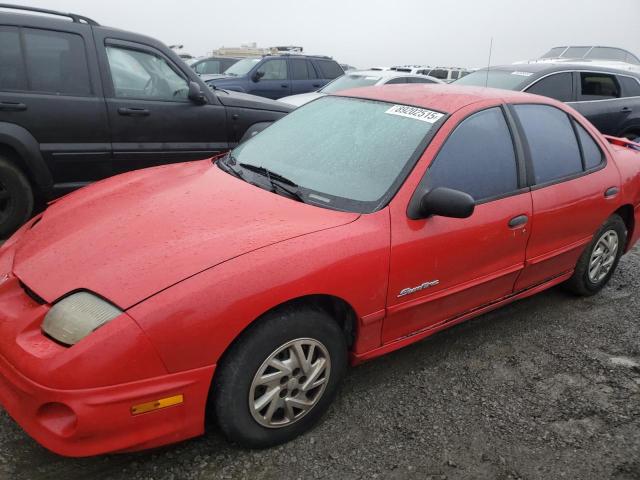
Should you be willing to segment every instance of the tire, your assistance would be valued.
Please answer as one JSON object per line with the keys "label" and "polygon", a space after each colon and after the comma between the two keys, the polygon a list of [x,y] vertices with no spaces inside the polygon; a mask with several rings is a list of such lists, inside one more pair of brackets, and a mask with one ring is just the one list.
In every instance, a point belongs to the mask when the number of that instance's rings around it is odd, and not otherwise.
{"label": "tire", "polygon": [[[564,285],[571,292],[580,296],[592,296],[599,292],[610,280],[618,265],[620,259],[625,249],[627,241],[627,228],[621,217],[613,214],[605,223],[594,236],[591,242],[580,257],[573,275]],[[611,243],[607,241],[614,237],[617,245],[614,253],[610,247]],[[590,266],[594,261],[598,262],[590,270]],[[598,264],[600,264],[600,270],[596,272]],[[598,257],[598,251],[603,253]]]}
{"label": "tire", "polygon": [[32,214],[34,203],[33,191],[27,178],[19,169],[5,158],[0,155],[0,238],[4,239],[12,233],[28,219]]}
{"label": "tire", "polygon": [[[310,429],[323,415],[333,400],[347,367],[347,348],[345,336],[337,323],[325,311],[307,306],[290,306],[270,312],[242,334],[225,355],[216,372],[210,396],[219,427],[228,439],[242,446],[252,448],[265,448],[289,441]],[[301,345],[304,355],[310,355],[312,342],[315,342],[310,364],[302,365],[292,353]],[[266,361],[279,351],[280,369],[266,366]],[[258,378],[265,374],[274,380],[268,385],[262,385]],[[303,402],[311,404],[306,410],[298,408]],[[317,383],[321,383],[313,388],[303,389]],[[264,400],[272,397],[274,402]],[[321,373],[314,379],[314,373]]]}

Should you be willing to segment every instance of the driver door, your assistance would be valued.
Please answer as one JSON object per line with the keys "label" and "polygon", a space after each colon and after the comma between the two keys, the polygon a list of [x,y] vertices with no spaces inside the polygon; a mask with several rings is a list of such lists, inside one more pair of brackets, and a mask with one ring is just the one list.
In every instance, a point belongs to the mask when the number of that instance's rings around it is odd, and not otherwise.
{"label": "driver door", "polygon": [[169,58],[156,48],[134,42],[106,39],[105,44],[106,64],[105,81],[105,97],[110,125],[113,150],[112,174],[161,164],[207,158],[228,148],[226,129],[225,109],[222,105],[208,103],[204,105],[195,104],[187,98],[189,77]]}

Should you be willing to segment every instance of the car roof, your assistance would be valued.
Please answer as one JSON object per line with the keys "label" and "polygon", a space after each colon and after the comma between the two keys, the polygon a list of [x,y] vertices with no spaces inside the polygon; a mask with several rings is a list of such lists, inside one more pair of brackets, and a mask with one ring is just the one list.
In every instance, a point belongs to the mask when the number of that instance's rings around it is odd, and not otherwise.
{"label": "car roof", "polygon": [[351,71],[345,72],[345,75],[373,76],[379,77],[384,79],[402,77],[417,77],[424,78],[424,75],[413,74],[409,72],[403,72],[392,70],[386,70],[382,71],[378,70],[353,70]]}
{"label": "car roof", "polygon": [[468,86],[457,86],[450,84],[410,84],[406,85],[388,85],[356,88],[338,92],[332,95],[383,101],[431,109],[441,112],[450,114],[468,105],[486,100],[495,100],[499,103],[504,102],[519,102],[540,103],[552,105],[557,105],[561,103],[545,97],[508,90]]}
{"label": "car roof", "polygon": [[[584,62],[577,63],[565,62],[545,62],[533,61],[530,63],[522,63],[505,65],[491,66],[489,70],[515,71],[528,72],[536,74],[547,73],[570,70],[575,71],[593,71],[607,73],[632,75],[640,78],[640,75],[628,70],[624,70],[599,66],[597,63],[593,64]],[[487,71],[486,67],[475,71]]]}

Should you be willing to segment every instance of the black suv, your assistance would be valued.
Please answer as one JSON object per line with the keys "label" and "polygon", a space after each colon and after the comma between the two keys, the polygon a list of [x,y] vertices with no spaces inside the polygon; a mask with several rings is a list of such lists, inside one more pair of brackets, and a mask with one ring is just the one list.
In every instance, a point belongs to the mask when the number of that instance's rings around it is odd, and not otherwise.
{"label": "black suv", "polygon": [[478,70],[454,82],[455,85],[465,85],[486,86],[526,92],[550,97],[567,103],[591,121],[602,133],[632,139],[640,138],[640,75],[629,71],[618,70],[592,65],[582,65],[566,63],[532,63],[507,65]]}
{"label": "black suv", "polygon": [[268,55],[256,58],[247,58],[239,61],[227,69],[222,76],[205,81],[209,86],[257,95],[273,99],[277,99],[287,96],[305,93],[317,90],[332,80],[344,74],[342,67],[335,60],[325,56],[314,56],[294,54],[285,54],[281,55]]}
{"label": "black suv", "polygon": [[[34,206],[89,183],[125,171],[173,162],[206,158],[233,147],[246,137],[256,133],[291,110],[290,106],[262,98],[207,88],[198,75],[164,44],[148,37],[100,26],[94,21],[82,16],[20,6],[0,5],[0,67],[0,237],[10,233],[31,215]],[[7,13],[7,9],[46,13],[67,18]]]}

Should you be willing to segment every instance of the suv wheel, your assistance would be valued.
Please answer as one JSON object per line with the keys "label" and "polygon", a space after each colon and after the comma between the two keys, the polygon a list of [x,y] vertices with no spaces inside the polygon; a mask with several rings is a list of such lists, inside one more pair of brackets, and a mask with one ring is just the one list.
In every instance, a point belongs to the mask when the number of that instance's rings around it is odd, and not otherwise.
{"label": "suv wheel", "polygon": [[32,189],[25,175],[15,166],[5,158],[0,156],[0,238],[5,238],[12,233],[28,219],[32,213],[33,209],[34,201]]}
{"label": "suv wheel", "polygon": [[582,254],[573,275],[565,284],[568,290],[578,295],[589,296],[596,294],[608,283],[614,272],[624,251],[627,240],[627,229],[625,223],[619,215],[611,216],[594,236],[592,241]]}
{"label": "suv wheel", "polygon": [[241,445],[254,448],[263,448],[289,441],[308,430],[322,415],[331,403],[346,369],[347,361],[347,349],[345,337],[338,324],[323,311],[307,306],[288,307],[271,312],[246,331],[230,349],[218,367],[211,394],[214,409],[220,428],[229,439]]}

